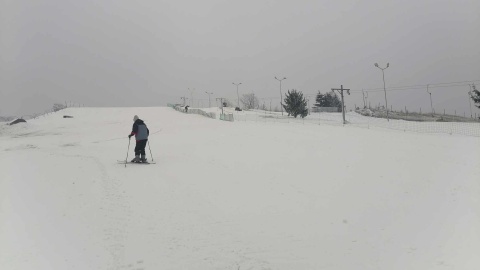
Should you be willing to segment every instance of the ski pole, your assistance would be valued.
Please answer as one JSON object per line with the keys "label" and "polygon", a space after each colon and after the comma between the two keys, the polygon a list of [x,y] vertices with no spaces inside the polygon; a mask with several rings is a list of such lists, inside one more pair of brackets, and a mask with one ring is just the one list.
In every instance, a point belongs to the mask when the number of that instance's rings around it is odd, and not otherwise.
{"label": "ski pole", "polygon": [[152,162],[154,162],[153,157],[150,146],[149,141],[147,141],[148,143],[149,148],[151,156]]}
{"label": "ski pole", "polygon": [[127,151],[127,156],[125,162],[125,169],[126,167],[127,162],[128,158],[128,155],[130,143],[130,137],[129,140]]}

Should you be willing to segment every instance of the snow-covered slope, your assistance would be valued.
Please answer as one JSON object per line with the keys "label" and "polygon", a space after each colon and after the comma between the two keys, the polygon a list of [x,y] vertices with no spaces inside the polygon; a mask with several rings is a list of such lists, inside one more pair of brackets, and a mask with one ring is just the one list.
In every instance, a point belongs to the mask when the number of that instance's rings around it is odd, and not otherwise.
{"label": "snow-covered slope", "polygon": [[[179,113],[169,108],[72,108],[17,126],[0,126],[0,269],[322,269],[480,269],[480,229],[480,138],[450,135],[430,135],[347,127],[245,122],[227,122]],[[135,113],[146,122],[151,132],[150,149],[157,164],[124,166],[115,162],[126,157],[132,120]],[[63,114],[75,116],[70,119],[61,118]],[[131,143],[129,158],[134,154]]]}

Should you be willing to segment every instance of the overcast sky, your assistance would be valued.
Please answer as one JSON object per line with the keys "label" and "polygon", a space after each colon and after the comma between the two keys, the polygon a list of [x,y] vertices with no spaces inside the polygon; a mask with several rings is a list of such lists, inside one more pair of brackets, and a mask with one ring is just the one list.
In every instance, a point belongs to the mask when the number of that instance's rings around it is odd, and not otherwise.
{"label": "overcast sky", "polygon": [[[295,89],[312,96],[319,91],[326,92],[341,85],[354,90],[383,88],[382,72],[373,65],[377,62],[384,67],[388,61],[391,66],[384,71],[387,87],[419,85],[480,80],[480,0],[387,1],[383,0],[356,1],[350,0],[335,1],[305,0],[288,1],[258,0],[227,1],[217,0],[136,1],[126,0],[0,0],[0,115],[27,114],[44,111],[57,102],[71,101],[89,106],[163,106],[169,103],[182,103],[181,96],[192,97],[187,88],[193,89],[193,103],[208,102],[206,91],[214,93],[214,97],[227,97],[236,104],[236,88],[231,82],[241,82],[239,94],[253,93],[269,106],[270,99],[279,104],[279,83],[274,77],[288,77],[282,83],[282,90]],[[431,88],[433,104],[437,111],[445,109],[469,113],[468,85]],[[430,110],[429,96],[425,89],[387,92],[389,102],[396,110],[406,106],[411,110]],[[346,100],[349,108],[363,104],[361,92],[353,92]],[[372,105],[384,102],[384,92],[371,92],[368,97]]]}

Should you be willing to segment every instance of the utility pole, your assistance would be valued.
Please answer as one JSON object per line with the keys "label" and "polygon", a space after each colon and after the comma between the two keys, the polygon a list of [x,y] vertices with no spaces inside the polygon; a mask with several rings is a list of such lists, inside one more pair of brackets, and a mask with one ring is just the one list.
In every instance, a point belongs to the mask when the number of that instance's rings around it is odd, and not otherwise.
{"label": "utility pole", "polygon": [[206,91],[205,93],[208,94],[209,98],[209,108],[211,108],[211,104],[210,95],[211,95],[214,93],[210,93]]}
{"label": "utility pole", "polygon": [[431,106],[432,114],[432,118],[434,115],[434,113],[432,99],[432,94],[433,93],[429,92],[429,84],[427,84],[427,93],[431,94],[430,95]]}
{"label": "utility pole", "polygon": [[281,84],[282,80],[285,80],[286,78],[285,76],[283,79],[279,79],[276,77],[274,78],[280,82],[280,102],[282,115],[283,117],[283,111],[282,96],[283,98],[282,94],[281,89]]}
{"label": "utility pole", "polygon": [[336,91],[340,93],[342,101],[342,112],[343,120],[343,124],[346,124],[345,116],[345,112],[344,97],[343,91],[347,91],[347,94],[350,95],[350,89],[344,89],[342,84],[340,89],[332,88],[332,92],[334,92]]}
{"label": "utility pole", "polygon": [[185,102],[187,101],[185,100],[189,98],[183,97],[180,98],[183,99],[183,106],[187,105],[186,104]]}
{"label": "utility pole", "polygon": [[378,63],[373,64],[378,68],[382,70],[383,80],[384,85],[385,99],[385,105],[386,103],[385,107],[387,115],[387,121],[389,121],[388,109],[387,98],[385,83],[384,74],[384,70],[388,68],[389,67],[389,63],[386,64],[388,65],[384,68],[379,67]]}
{"label": "utility pole", "polygon": [[240,84],[243,84],[241,83],[231,83],[235,85],[236,85],[237,91],[237,107],[239,107],[240,109],[239,102],[239,95],[238,88]]}

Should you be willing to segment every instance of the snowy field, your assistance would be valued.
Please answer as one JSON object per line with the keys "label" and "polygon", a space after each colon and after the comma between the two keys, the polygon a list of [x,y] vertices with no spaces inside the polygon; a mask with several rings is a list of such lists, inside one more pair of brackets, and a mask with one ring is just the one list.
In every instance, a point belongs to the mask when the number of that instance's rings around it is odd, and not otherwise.
{"label": "snowy field", "polygon": [[[0,269],[133,269],[137,270],[178,269],[286,270],[297,269],[367,270],[444,269],[480,269],[480,138],[443,134],[420,134],[384,129],[367,129],[350,126],[314,125],[244,121],[226,122],[178,112],[170,108],[71,108],[26,123],[12,126],[0,124]],[[136,113],[145,121],[151,131],[150,146],[156,164],[124,166],[115,162],[126,157],[129,133]],[[132,142],[128,159],[134,154]],[[63,119],[62,115],[73,115],[72,119]]]}

